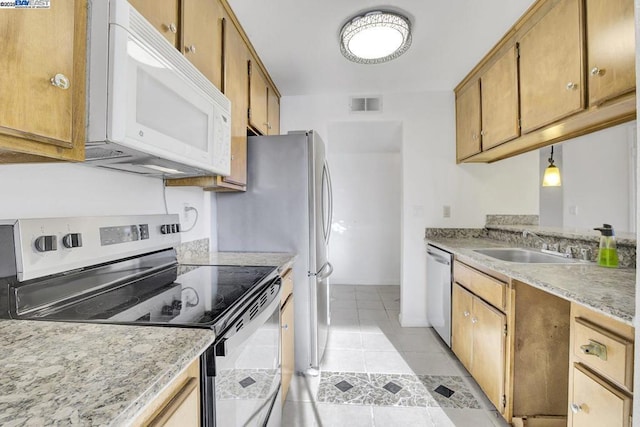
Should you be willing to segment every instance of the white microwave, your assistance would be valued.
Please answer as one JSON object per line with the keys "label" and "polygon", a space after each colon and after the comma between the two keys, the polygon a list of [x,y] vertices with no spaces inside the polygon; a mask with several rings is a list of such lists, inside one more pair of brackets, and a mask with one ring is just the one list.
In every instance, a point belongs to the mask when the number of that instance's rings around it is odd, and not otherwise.
{"label": "white microwave", "polygon": [[86,164],[156,177],[185,177],[205,175],[230,175],[230,134],[231,124],[230,101],[144,18],[125,0],[91,0],[89,4],[87,69],[87,121]]}

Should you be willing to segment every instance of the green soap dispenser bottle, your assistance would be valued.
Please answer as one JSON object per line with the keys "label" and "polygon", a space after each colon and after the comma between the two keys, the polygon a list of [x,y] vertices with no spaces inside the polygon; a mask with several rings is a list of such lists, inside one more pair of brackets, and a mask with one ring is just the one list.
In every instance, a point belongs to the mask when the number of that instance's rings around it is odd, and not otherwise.
{"label": "green soap dispenser bottle", "polygon": [[619,263],[617,251],[616,241],[614,235],[614,231],[611,225],[607,224],[603,224],[603,226],[599,228],[593,228],[601,232],[598,255],[597,259],[598,265],[606,267],[617,267]]}

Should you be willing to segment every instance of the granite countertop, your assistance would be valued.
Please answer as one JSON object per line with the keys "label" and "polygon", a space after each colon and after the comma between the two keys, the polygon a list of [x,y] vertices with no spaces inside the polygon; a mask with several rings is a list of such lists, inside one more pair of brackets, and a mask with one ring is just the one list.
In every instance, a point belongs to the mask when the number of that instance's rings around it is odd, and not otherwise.
{"label": "granite countertop", "polygon": [[7,426],[75,425],[88,426],[118,426],[128,424],[168,384],[212,343],[215,337],[212,330],[70,323],[15,320],[0,320],[0,410],[0,425]]}
{"label": "granite countertop", "polygon": [[[502,230],[520,233],[524,231],[530,231],[540,235],[560,238],[577,239],[599,242],[601,234],[599,231],[579,228],[553,227],[533,225],[522,225],[488,224],[484,227],[489,230]],[[618,245],[636,245],[636,234],[628,232],[620,232],[616,230],[615,235]]]}
{"label": "granite countertop", "polygon": [[427,238],[426,241],[455,254],[458,259],[480,265],[570,301],[575,302],[632,326],[635,313],[635,294],[636,270],[629,268],[614,269],[601,267],[594,263],[583,262],[570,264],[530,264],[506,262],[475,252],[473,249],[497,247],[517,247],[507,242],[484,238],[441,238]]}
{"label": "granite countertop", "polygon": [[210,252],[212,253],[194,254],[188,254],[180,258],[180,265],[235,265],[258,266],[271,266],[278,267],[279,272],[283,272],[290,268],[296,258],[296,254],[286,253],[256,252]]}

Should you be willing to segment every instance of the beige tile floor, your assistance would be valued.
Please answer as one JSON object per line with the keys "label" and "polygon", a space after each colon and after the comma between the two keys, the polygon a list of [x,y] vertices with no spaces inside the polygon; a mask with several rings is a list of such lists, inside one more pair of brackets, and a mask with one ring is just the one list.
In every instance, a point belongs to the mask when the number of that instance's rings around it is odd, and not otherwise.
{"label": "beige tile floor", "polygon": [[[454,377],[462,382],[475,399],[476,405],[480,409],[448,407],[446,402],[441,406],[431,398],[431,404],[423,406],[404,406],[400,404],[376,403],[371,404],[331,403],[326,400],[327,392],[336,394],[338,398],[343,394],[325,379],[322,385],[324,391],[318,400],[318,391],[321,385],[321,376],[315,377],[295,375],[283,410],[283,426],[322,427],[332,426],[367,427],[431,426],[486,427],[507,426],[480,390],[478,386],[431,328],[402,328],[398,320],[400,305],[399,286],[370,286],[332,285],[332,312],[329,340],[321,367],[322,375],[361,373],[374,375],[381,374],[401,374],[398,378],[433,376],[437,378]],[[434,394],[425,388],[425,393]],[[377,390],[383,394],[387,391]]]}

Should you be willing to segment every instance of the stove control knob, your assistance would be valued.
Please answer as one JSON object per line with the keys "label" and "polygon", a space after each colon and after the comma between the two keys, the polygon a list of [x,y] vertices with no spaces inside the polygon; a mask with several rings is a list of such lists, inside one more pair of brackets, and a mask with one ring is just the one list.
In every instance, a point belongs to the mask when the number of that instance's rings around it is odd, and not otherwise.
{"label": "stove control knob", "polygon": [[175,224],[176,230],[176,232],[179,232],[177,233],[181,232],[180,226],[179,222],[178,224]]}
{"label": "stove control knob", "polygon": [[55,235],[44,235],[36,238],[34,243],[35,245],[35,249],[39,252],[57,251],[57,241]]}
{"label": "stove control knob", "polygon": [[161,234],[170,234],[170,226],[168,225],[161,225],[160,230]]}
{"label": "stove control knob", "polygon": [[62,238],[63,247],[70,248],[82,247],[82,235],[79,233],[70,233],[66,235]]}
{"label": "stove control knob", "polygon": [[162,315],[166,315],[169,316],[173,315],[173,307],[170,305],[164,305],[161,310]]}
{"label": "stove control knob", "polygon": [[182,310],[182,301],[180,300],[174,300],[172,303],[172,308],[178,312]]}

